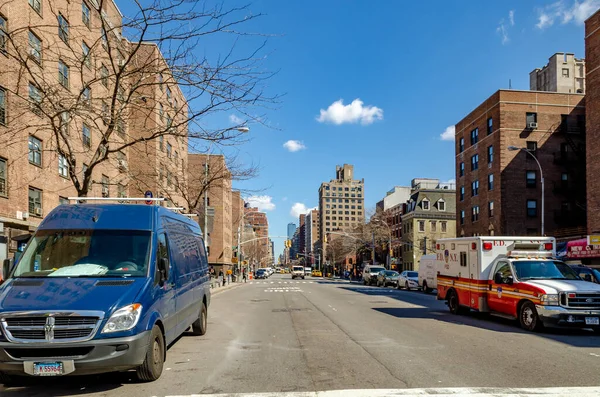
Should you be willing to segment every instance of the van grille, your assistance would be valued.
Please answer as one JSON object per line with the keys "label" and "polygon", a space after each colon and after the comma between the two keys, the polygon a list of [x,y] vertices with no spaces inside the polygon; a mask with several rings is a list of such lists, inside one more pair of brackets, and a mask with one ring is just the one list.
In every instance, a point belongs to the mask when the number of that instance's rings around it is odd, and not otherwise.
{"label": "van grille", "polygon": [[93,338],[105,314],[101,312],[84,311],[86,312],[49,313],[31,312],[5,313],[0,314],[0,327],[8,341],[17,343],[40,342],[55,342],[59,343],[83,341]]}

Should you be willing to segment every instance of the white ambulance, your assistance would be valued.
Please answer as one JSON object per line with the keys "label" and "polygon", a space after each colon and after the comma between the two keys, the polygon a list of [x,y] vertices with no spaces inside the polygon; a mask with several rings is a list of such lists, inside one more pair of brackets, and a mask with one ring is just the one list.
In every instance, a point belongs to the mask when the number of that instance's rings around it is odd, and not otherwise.
{"label": "white ambulance", "polygon": [[518,319],[523,328],[530,331],[538,330],[544,326],[590,328],[600,333],[600,285],[582,280],[569,266],[554,258],[556,246],[555,239],[551,237],[520,237],[481,236],[475,237],[438,240],[436,244],[437,286],[437,298],[447,301],[450,311],[456,315],[471,309],[513,319]]}

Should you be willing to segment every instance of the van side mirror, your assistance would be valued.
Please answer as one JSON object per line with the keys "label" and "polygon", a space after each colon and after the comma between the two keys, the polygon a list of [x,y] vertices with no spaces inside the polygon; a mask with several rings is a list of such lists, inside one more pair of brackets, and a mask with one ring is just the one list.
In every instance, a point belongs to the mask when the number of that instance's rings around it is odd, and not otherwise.
{"label": "van side mirror", "polygon": [[168,259],[163,257],[159,259],[158,264],[158,269],[160,273],[160,279],[161,283],[166,281],[169,277],[169,264]]}
{"label": "van side mirror", "polygon": [[511,285],[513,285],[514,281],[513,276],[508,276],[506,279],[506,284]]}
{"label": "van side mirror", "polygon": [[0,282],[4,282],[8,277],[10,273],[11,261],[10,259],[6,259],[3,261],[2,268],[2,281]]}

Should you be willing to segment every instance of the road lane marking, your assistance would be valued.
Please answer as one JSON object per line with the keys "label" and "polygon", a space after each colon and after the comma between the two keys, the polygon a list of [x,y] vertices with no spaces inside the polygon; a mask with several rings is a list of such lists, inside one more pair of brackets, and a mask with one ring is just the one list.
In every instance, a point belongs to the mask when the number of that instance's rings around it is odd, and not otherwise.
{"label": "road lane marking", "polygon": [[419,388],[397,389],[363,389],[296,392],[237,393],[217,394],[206,394],[172,395],[167,397],[280,397],[357,397],[432,396],[444,397],[457,396],[488,397],[500,397],[504,396],[509,397],[562,397],[570,395],[581,397],[597,397],[600,393],[600,387],[559,387],[537,388],[507,388],[478,387],[476,388]]}

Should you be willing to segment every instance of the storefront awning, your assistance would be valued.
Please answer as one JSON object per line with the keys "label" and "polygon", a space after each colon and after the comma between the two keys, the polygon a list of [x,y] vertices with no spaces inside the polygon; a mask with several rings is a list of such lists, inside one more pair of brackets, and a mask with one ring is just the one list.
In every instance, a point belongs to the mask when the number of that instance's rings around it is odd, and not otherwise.
{"label": "storefront awning", "polygon": [[567,250],[566,257],[570,259],[598,258],[600,258],[600,245],[588,245],[587,238],[584,238],[567,242]]}

